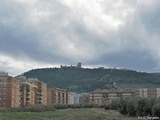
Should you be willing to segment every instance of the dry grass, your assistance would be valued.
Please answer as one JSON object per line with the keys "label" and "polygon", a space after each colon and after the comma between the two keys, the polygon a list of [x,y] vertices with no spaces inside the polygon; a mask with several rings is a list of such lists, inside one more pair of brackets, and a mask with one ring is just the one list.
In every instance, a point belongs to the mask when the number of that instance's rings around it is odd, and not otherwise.
{"label": "dry grass", "polygon": [[8,113],[2,113],[0,116],[0,120],[136,120],[136,118],[126,117],[128,116],[123,116],[116,111],[107,111],[103,109],[93,108],[89,109],[70,109],[60,110],[44,112],[26,112]]}

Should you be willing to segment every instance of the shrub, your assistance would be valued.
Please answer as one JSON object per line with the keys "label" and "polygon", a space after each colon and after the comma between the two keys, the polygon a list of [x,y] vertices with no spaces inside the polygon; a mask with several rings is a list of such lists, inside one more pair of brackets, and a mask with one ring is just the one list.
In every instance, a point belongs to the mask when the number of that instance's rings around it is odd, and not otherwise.
{"label": "shrub", "polygon": [[55,109],[55,107],[51,105],[46,105],[48,106],[44,105],[35,105],[31,106],[27,106],[23,108],[22,107],[23,112],[37,112],[50,111],[54,111]]}
{"label": "shrub", "polygon": [[105,108],[105,110],[109,110],[110,108],[110,104],[108,103],[109,104],[101,105],[101,108]]}
{"label": "shrub", "polygon": [[151,116],[152,116],[152,109],[155,103],[156,99],[155,97],[153,98],[147,98],[146,101],[146,105],[145,114]]}
{"label": "shrub", "polygon": [[128,98],[127,103],[127,114],[130,116],[136,116],[136,100],[132,98]]}
{"label": "shrub", "polygon": [[119,99],[115,99],[117,100],[112,100],[111,104],[110,105],[110,109],[115,110],[117,110],[119,106]]}
{"label": "shrub", "polygon": [[50,111],[54,111],[55,109],[56,108],[52,105],[46,105],[48,106],[44,105],[33,105],[31,106],[26,106],[22,108],[8,108],[0,109],[0,112],[6,113],[13,112],[37,112]]}
{"label": "shrub", "polygon": [[69,108],[69,105],[65,104],[54,104],[53,106],[57,109],[65,109]]}
{"label": "shrub", "polygon": [[146,98],[136,97],[133,97],[129,98],[125,98],[114,100],[109,104],[108,104],[101,106],[107,110],[108,109],[112,109],[119,110],[120,113],[124,115],[128,114],[130,116],[155,116],[160,117],[160,98]]}
{"label": "shrub", "polygon": [[124,115],[127,114],[127,99],[120,99],[119,103],[119,107],[117,108],[119,108],[119,112]]}
{"label": "shrub", "polygon": [[160,99],[157,99],[155,103],[152,108],[152,116],[160,117]]}
{"label": "shrub", "polygon": [[145,116],[145,112],[147,107],[147,103],[146,98],[139,98],[137,99],[136,112],[137,116]]}

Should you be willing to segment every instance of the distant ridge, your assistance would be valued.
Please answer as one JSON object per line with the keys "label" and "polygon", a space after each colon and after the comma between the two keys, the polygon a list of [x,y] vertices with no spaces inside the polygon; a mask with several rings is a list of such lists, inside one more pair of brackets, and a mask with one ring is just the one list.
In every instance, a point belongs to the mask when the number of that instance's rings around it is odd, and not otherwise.
{"label": "distant ridge", "polygon": [[147,73],[124,69],[104,69],[96,68],[92,69],[86,68],[64,67],[61,67],[63,68],[50,68],[34,69],[24,73],[24,76],[29,77],[37,78],[44,82],[48,84],[48,86],[54,86],[77,92],[90,92],[96,89],[108,89],[112,88],[112,82],[116,82],[118,87],[123,88],[153,88],[160,87],[160,78],[159,73]]}
{"label": "distant ridge", "polygon": [[158,72],[156,73],[150,73],[156,75],[160,75],[160,73]]}

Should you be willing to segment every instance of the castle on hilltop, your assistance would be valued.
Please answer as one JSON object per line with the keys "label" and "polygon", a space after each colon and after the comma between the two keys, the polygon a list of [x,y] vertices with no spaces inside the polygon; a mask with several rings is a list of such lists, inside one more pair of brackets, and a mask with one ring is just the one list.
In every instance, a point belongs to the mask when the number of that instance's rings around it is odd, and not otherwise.
{"label": "castle on hilltop", "polygon": [[8,76],[8,73],[7,73],[3,71],[1,71],[0,74],[0,76]]}
{"label": "castle on hilltop", "polygon": [[64,65],[65,66],[61,65],[60,64],[60,68],[83,68],[81,66],[81,62],[79,62],[76,66],[70,65],[72,66],[68,66]]}

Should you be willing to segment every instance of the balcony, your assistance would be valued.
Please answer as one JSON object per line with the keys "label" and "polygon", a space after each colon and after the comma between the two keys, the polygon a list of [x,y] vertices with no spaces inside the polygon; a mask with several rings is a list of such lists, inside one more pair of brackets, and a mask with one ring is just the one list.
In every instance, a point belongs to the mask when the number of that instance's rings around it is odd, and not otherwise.
{"label": "balcony", "polygon": [[38,104],[42,104],[42,102],[37,102]]}
{"label": "balcony", "polygon": [[29,100],[30,102],[30,98],[26,98],[27,103]]}
{"label": "balcony", "polygon": [[30,98],[30,95],[26,95],[26,98]]}
{"label": "balcony", "polygon": [[38,85],[38,89],[41,89],[42,88],[41,84],[39,87]]}
{"label": "balcony", "polygon": [[28,93],[30,93],[30,91],[25,91]]}
{"label": "balcony", "polygon": [[36,100],[37,103],[41,103],[43,101],[41,100]]}
{"label": "balcony", "polygon": [[37,93],[37,98],[42,98],[43,94],[41,93]]}
{"label": "balcony", "polygon": [[42,100],[42,98],[37,98],[37,100]]}
{"label": "balcony", "polygon": [[28,88],[26,91],[27,93],[31,91],[29,90]]}
{"label": "balcony", "polygon": [[42,95],[42,93],[41,92],[37,92],[37,95]]}
{"label": "balcony", "polygon": [[26,105],[30,105],[30,101],[29,103],[27,100]]}
{"label": "balcony", "polygon": [[37,96],[37,99],[42,99],[42,96]]}

